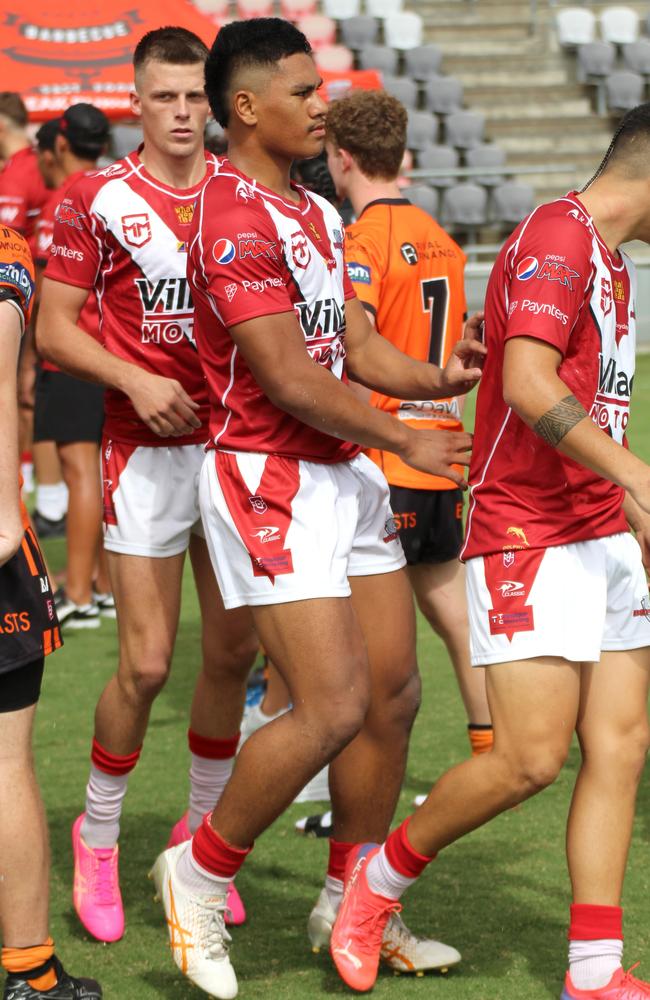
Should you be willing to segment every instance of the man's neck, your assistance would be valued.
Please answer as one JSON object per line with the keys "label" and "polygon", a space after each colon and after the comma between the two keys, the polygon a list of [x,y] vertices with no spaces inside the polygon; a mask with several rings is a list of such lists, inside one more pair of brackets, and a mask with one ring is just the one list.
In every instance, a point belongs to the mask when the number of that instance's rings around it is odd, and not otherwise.
{"label": "man's neck", "polygon": [[612,255],[617,255],[620,245],[634,239],[646,239],[647,235],[641,231],[639,218],[644,214],[642,206],[646,203],[647,191],[634,191],[634,182],[623,183],[620,177],[606,175],[600,177],[578,196],[581,203],[592,218],[595,226]]}
{"label": "man's neck", "polygon": [[290,171],[292,162],[280,157],[275,157],[267,152],[249,144],[230,141],[228,147],[228,158],[234,167],[243,174],[253,179],[285,200],[296,202],[299,200],[291,185]]}
{"label": "man's neck", "polygon": [[24,134],[6,131],[3,136],[0,152],[5,160],[14,155],[21,150],[29,147],[30,143]]}
{"label": "man's neck", "polygon": [[146,143],[139,155],[140,159],[149,174],[166,185],[179,190],[183,190],[193,187],[201,181],[206,172],[205,156],[203,147],[199,148],[194,155],[181,158],[171,157],[160,153],[152,147],[147,148]]}
{"label": "man's neck", "polygon": [[390,181],[371,179],[359,174],[350,179],[347,195],[352,205],[356,217],[358,217],[366,206],[372,201],[402,199],[408,195],[401,190],[395,179]]}

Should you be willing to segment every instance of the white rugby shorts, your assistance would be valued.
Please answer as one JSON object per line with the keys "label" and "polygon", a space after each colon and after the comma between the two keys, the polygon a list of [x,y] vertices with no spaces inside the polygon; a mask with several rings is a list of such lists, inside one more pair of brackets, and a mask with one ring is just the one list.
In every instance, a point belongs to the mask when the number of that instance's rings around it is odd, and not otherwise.
{"label": "white rugby shorts", "polygon": [[466,577],[472,665],[479,666],[543,656],[554,656],[577,662],[598,662],[602,651],[635,649],[650,645],[650,603],[646,575],[642,564],[640,547],[630,533],[620,533],[611,536],[544,549],[501,552],[468,560]]}
{"label": "white rugby shorts", "polygon": [[256,453],[209,451],[204,460],[200,483],[200,506],[210,555],[226,608],[291,602],[306,599],[350,596],[348,577],[380,574],[395,571],[405,565],[405,559],[390,506],[388,485],[381,471],[363,454],[343,463],[327,464]]}
{"label": "white rugby shorts", "polygon": [[107,550],[119,553],[156,558],[172,556],[187,551],[191,533],[204,536],[198,502],[199,475],[205,454],[203,445],[195,444],[172,446],[140,446],[112,441],[104,437],[102,444],[103,514],[104,522],[104,545]]}

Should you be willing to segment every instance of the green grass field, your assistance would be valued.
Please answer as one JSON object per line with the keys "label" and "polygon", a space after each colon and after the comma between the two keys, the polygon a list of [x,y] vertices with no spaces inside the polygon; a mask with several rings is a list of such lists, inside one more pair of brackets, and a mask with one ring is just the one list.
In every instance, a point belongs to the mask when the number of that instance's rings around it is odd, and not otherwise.
{"label": "green grass field", "polygon": [[[115,623],[104,622],[97,633],[68,633],[64,649],[49,659],[36,732],[37,763],[50,821],[52,854],[51,905],[52,931],[60,955],[72,973],[96,976],[103,983],[106,1000],[190,1000],[204,995],[179,976],[169,954],[162,910],[154,901],[146,873],[186,805],[188,757],[185,732],[199,649],[199,610],[187,575],[182,620],[170,682],[156,703],[141,762],[131,777],[121,830],[121,879],[128,926],[122,942],[106,947],[87,938],[72,909],[70,825],[83,806],[95,701],[117,662]],[[373,995],[378,998],[450,1000],[539,1000],[559,997],[564,970],[569,893],[563,851],[564,823],[579,758],[576,749],[555,786],[443,852],[405,899],[406,921],[419,932],[431,932],[462,950],[464,962],[445,977],[434,975],[419,979],[381,974]],[[348,995],[326,954],[312,956],[304,929],[323,880],[327,843],[296,837],[292,824],[310,808],[295,805],[259,841],[237,882],[250,914],[246,926],[234,930],[233,956],[243,1000],[303,1000]],[[468,752],[463,711],[443,646],[420,619],[419,656],[424,684],[423,703],[415,729],[398,817],[407,815],[413,795],[428,790],[434,779]],[[644,962],[641,973],[650,979],[650,867],[647,860],[650,835],[650,789],[646,773],[641,789],[624,902],[626,909],[626,959]],[[650,357],[639,358],[630,437],[633,450],[650,461]],[[46,546],[54,570],[61,568],[64,546],[59,541]]]}

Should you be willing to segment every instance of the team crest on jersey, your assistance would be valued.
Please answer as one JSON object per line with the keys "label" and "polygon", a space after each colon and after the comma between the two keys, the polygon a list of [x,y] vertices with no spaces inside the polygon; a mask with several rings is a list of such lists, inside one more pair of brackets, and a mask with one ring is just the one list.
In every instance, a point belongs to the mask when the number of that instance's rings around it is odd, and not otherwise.
{"label": "team crest on jersey", "polygon": [[243,181],[240,181],[237,186],[235,193],[236,200],[245,204],[254,199],[255,195],[253,189]]}
{"label": "team crest on jersey", "polygon": [[503,564],[505,568],[509,568],[514,565],[515,559],[515,552],[511,550],[503,552]]}
{"label": "team crest on jersey", "polygon": [[194,213],[194,204],[178,205],[174,205],[174,210],[180,225],[187,225],[192,222]]}
{"label": "team crest on jersey", "polygon": [[603,277],[601,280],[601,310],[606,317],[611,311],[613,303],[611,281],[607,278]]}
{"label": "team crest on jersey", "polygon": [[400,246],[400,251],[403,258],[409,265],[413,266],[417,264],[418,260],[418,254],[416,249],[411,243],[405,243]]}
{"label": "team crest on jersey", "polygon": [[81,230],[83,229],[81,222],[86,216],[85,214],[76,210],[68,203],[68,199],[64,199],[57,207],[55,218],[59,223]]}
{"label": "team crest on jersey", "polygon": [[121,217],[122,229],[125,240],[128,245],[139,248],[145,245],[150,241],[152,236],[150,220],[147,213],[140,213],[138,214],[128,215]]}
{"label": "team crest on jersey", "polygon": [[264,514],[268,509],[267,505],[261,496],[255,495],[248,498],[253,510],[257,514]]}
{"label": "team crest on jersey", "polygon": [[305,235],[302,230],[298,230],[291,235],[291,250],[294,263],[298,268],[305,269],[309,265],[311,258],[311,253]]}
{"label": "team crest on jersey", "polygon": [[333,245],[334,249],[344,250],[344,232],[340,229],[332,229],[333,241]]}

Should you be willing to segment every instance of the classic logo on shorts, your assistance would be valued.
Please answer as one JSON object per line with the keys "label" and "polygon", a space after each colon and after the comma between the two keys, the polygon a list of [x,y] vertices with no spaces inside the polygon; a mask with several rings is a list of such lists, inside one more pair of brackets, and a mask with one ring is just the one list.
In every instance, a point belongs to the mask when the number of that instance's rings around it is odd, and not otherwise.
{"label": "classic logo on shorts", "polygon": [[298,230],[291,235],[291,250],[294,263],[298,268],[305,269],[309,265],[311,258],[311,252],[307,243],[307,239],[302,231]]}
{"label": "classic logo on shorts", "polygon": [[532,256],[528,256],[519,262],[516,271],[516,276],[519,280],[524,281],[528,280],[534,276],[537,272],[539,265],[538,259]]}
{"label": "classic logo on shorts", "polygon": [[646,597],[642,597],[640,603],[641,607],[633,611],[633,617],[643,617],[650,622],[650,600]]}
{"label": "classic logo on shorts", "polygon": [[386,521],[384,527],[384,537],[383,539],[384,543],[388,543],[394,540],[398,537],[398,524],[394,516],[391,515]]}
{"label": "classic logo on shorts", "polygon": [[217,264],[228,265],[233,261],[236,255],[236,251],[234,243],[230,240],[226,238],[221,238],[214,243],[212,250],[213,257]]}
{"label": "classic logo on shorts", "polygon": [[147,244],[151,239],[151,226],[149,217],[147,213],[136,214],[123,216],[121,220],[124,238],[127,244],[138,248]]}
{"label": "classic logo on shorts", "polygon": [[400,251],[403,258],[409,265],[413,266],[417,264],[418,260],[418,254],[416,249],[411,243],[403,243],[400,248]]}
{"label": "classic logo on shorts", "polygon": [[249,502],[253,509],[256,514],[264,514],[268,509],[267,505],[262,497],[258,495],[249,496]]}
{"label": "classic logo on shorts", "polygon": [[281,541],[280,529],[276,526],[262,526],[258,531],[250,533],[252,537],[257,537],[262,544],[277,541]]}

